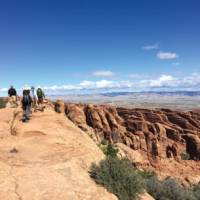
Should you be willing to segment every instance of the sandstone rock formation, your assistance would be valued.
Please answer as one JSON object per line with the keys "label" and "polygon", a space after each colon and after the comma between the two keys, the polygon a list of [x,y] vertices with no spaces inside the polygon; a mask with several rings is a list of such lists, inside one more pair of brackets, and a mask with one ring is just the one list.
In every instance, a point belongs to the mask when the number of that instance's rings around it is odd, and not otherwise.
{"label": "sandstone rock formation", "polygon": [[34,112],[29,123],[21,123],[21,111],[16,109],[0,109],[0,200],[68,200],[118,200],[115,196],[107,192],[106,189],[96,185],[94,181],[89,177],[88,170],[92,162],[98,162],[105,157],[89,136],[82,131],[63,115],[55,113],[53,109],[48,108],[43,112]]}
{"label": "sandstone rock formation", "polygon": [[[136,109],[119,108],[103,105],[68,104],[65,104],[65,113],[68,118],[81,129],[86,132],[98,143],[103,139],[107,139],[111,143],[117,144],[120,148],[121,154],[123,152],[130,157],[132,156],[138,166],[138,167],[151,169],[159,172],[160,176],[165,177],[169,175],[173,175],[183,181],[187,180],[186,176],[192,176],[195,168],[197,174],[200,174],[200,113],[198,110],[189,112],[174,111],[169,109],[157,109],[153,110],[147,109]],[[189,154],[192,160],[186,161],[181,160],[181,154]],[[122,144],[126,145],[126,149]]]}
{"label": "sandstone rock formation", "polygon": [[[9,200],[49,200],[58,199],[63,200],[67,199],[80,200],[118,200],[115,196],[107,192],[106,189],[96,185],[94,181],[89,177],[88,170],[92,162],[98,162],[105,157],[95,143],[99,143],[103,139],[107,139],[110,143],[114,143],[119,149],[118,155],[121,157],[126,157],[133,161],[133,164],[139,168],[153,170],[162,178],[169,176],[175,177],[184,184],[194,184],[200,181],[200,111],[183,112],[164,109],[155,110],[118,108],[102,105],[66,104],[60,100],[54,106],[49,102],[47,102],[45,112],[34,112],[29,123],[23,123],[20,121],[22,113],[20,109],[7,108],[0,110],[0,199]],[[181,160],[181,153],[189,153],[191,160]],[[143,194],[140,199],[153,199],[147,194]],[[55,109],[59,114],[54,111]]]}

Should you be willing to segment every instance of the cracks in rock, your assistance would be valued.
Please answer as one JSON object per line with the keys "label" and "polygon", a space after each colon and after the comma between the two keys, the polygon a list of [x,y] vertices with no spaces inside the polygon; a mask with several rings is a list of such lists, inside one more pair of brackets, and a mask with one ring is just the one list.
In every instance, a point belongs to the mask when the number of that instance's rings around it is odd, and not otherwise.
{"label": "cracks in rock", "polygon": [[10,123],[10,134],[14,136],[17,134],[16,127],[14,126],[15,124],[16,119],[18,115],[21,111],[16,111],[13,113],[13,117]]}
{"label": "cracks in rock", "polygon": [[10,168],[9,175],[13,178],[14,182],[14,192],[16,195],[18,199],[19,200],[23,200],[23,199],[19,193],[18,191],[19,187],[19,185],[17,179],[13,174],[13,170],[14,166],[10,166]]}

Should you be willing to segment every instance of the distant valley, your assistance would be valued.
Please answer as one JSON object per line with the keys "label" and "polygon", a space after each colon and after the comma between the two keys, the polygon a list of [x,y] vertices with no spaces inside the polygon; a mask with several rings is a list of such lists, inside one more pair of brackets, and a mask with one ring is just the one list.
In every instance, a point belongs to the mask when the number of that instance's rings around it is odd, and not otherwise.
{"label": "distant valley", "polygon": [[104,104],[126,107],[151,108],[169,108],[179,110],[185,110],[200,109],[200,91],[179,91],[177,92],[110,92],[106,92],[99,94],[74,94],[54,95],[50,95],[49,97],[54,100],[59,98],[63,99],[67,102],[81,103]]}

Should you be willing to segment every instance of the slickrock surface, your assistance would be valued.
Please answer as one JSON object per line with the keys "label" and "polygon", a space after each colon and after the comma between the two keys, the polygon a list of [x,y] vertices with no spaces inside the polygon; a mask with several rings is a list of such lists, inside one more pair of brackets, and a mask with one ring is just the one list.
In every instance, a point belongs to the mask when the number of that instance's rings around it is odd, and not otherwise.
{"label": "slickrock surface", "polygon": [[55,111],[49,108],[42,112],[34,113],[29,123],[23,123],[20,121],[21,115],[21,111],[14,109],[0,109],[0,199],[3,200],[118,200],[115,196],[109,193],[103,188],[96,185],[93,180],[89,177],[88,170],[92,162],[98,162],[105,157],[89,136],[82,131],[62,114],[55,113]]}
{"label": "slickrock surface", "polygon": [[[98,143],[103,139],[108,139],[111,143],[115,143],[119,148],[121,156],[126,156],[133,160],[136,165],[140,168],[154,170],[162,177],[172,176],[180,180],[184,184],[192,184],[200,181],[200,111],[183,112],[166,109],[158,109],[154,110],[146,109],[136,109],[119,108],[103,105],[65,104],[58,102],[54,105],[57,112],[65,112],[67,117],[75,124],[84,131],[88,133],[93,140]],[[185,153],[189,154],[191,159],[189,160],[181,160],[181,154]]]}

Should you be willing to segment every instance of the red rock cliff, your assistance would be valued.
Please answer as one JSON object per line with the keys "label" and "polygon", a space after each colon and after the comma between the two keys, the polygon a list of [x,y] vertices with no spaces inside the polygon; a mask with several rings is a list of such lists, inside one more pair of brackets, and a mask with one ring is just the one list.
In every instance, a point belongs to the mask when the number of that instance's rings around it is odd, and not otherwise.
{"label": "red rock cliff", "polygon": [[[163,172],[163,166],[175,162],[171,168],[175,167],[181,162],[181,154],[186,153],[190,155],[191,160],[189,165],[199,164],[197,168],[200,170],[200,166],[198,160],[200,160],[200,112],[198,111],[185,112],[175,111],[168,109],[157,109],[153,110],[145,109],[137,109],[117,108],[104,105],[95,105],[73,104],[65,104],[63,110],[63,104],[61,111],[65,111],[67,117],[81,129],[91,135],[97,143],[106,138],[110,143],[123,144],[131,150],[139,152],[143,157],[143,162],[139,164],[150,166],[154,168],[158,168]],[[60,107],[56,103],[56,110],[59,111]]]}

